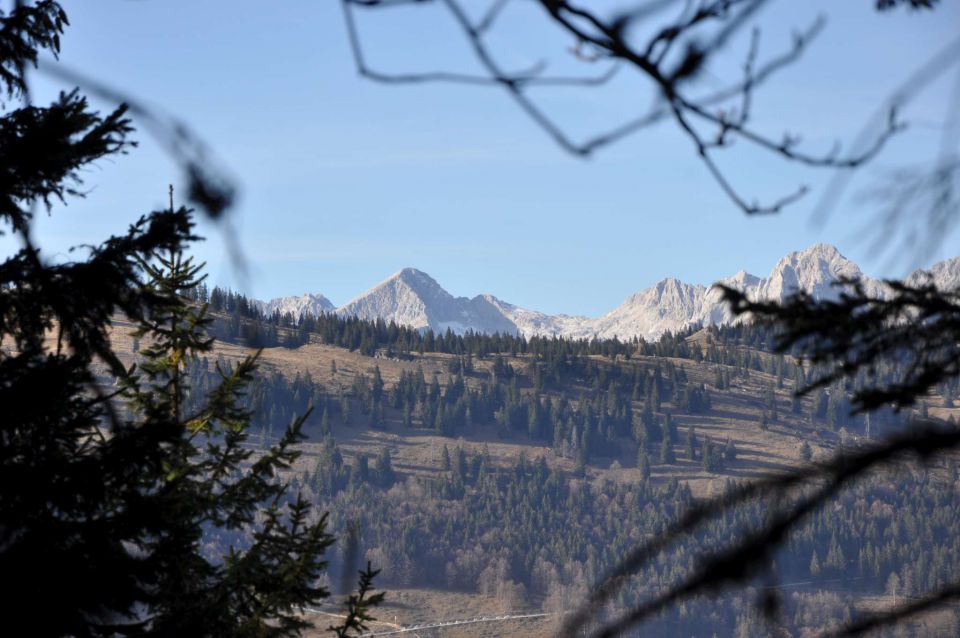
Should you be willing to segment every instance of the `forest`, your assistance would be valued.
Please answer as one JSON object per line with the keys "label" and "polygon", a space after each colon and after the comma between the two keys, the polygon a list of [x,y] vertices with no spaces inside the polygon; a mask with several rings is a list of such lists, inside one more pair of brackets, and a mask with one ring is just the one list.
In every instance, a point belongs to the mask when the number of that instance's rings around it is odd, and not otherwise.
{"label": "forest", "polygon": [[[252,381],[246,400],[262,442],[275,439],[294,416],[311,411],[304,428],[319,447],[309,469],[292,477],[292,493],[301,492],[329,514],[339,534],[357,529],[363,556],[380,569],[384,588],[416,587],[476,593],[495,598],[507,608],[522,600],[532,609],[561,611],[582,597],[641,538],[656,535],[696,500],[688,486],[669,473],[674,465],[695,463],[733,489],[739,453],[732,439],[716,440],[676,423],[689,415],[709,414],[716,403],[752,379],[765,389],[751,397],[760,418],[739,428],[795,428],[801,459],[810,461],[812,436],[828,447],[856,446],[904,427],[912,413],[890,409],[853,416],[850,396],[857,386],[835,384],[800,398],[789,391],[813,380],[816,371],[772,350],[772,327],[743,325],[667,334],[656,342],[547,339],[497,335],[436,335],[387,324],[329,315],[314,318],[264,317],[241,296],[217,289],[208,301],[216,311],[212,329],[228,341],[293,348],[314,341],[368,354],[369,372],[354,373],[351,383],[326,386],[306,374],[262,373]],[[960,525],[960,507],[954,493],[960,465],[952,458],[934,468],[907,465],[865,477],[804,523],[778,552],[768,587],[784,586],[784,628],[797,635],[854,617],[860,598],[886,594],[908,597],[944,585],[960,567],[960,541],[950,531]],[[730,509],[695,535],[683,539],[633,580],[613,604],[626,609],[651,593],[676,583],[705,554],[754,529],[777,504],[761,500]],[[698,598],[659,616],[651,626],[665,632],[750,636],[769,629],[742,593]],[[348,455],[340,449],[334,433],[387,428],[411,434],[429,432],[447,440],[436,468],[428,474],[405,475],[394,468],[386,446]],[[446,353],[444,373],[425,374],[420,364],[391,383],[384,382],[378,362],[389,356],[415,362],[423,352]],[[494,464],[484,448],[465,450],[459,443],[465,435],[516,444],[516,458],[508,464]],[[190,374],[201,397],[226,361],[197,360]],[[927,416],[928,406],[951,407],[958,388],[954,379],[918,406],[913,414]],[[590,467],[619,468],[638,470],[619,479],[590,475]],[[527,444],[548,447],[550,456],[527,457]],[[895,377],[903,372],[893,360],[882,373]],[[561,469],[558,459],[572,460],[572,469]],[[334,571],[342,566],[343,554],[333,557]],[[953,427],[952,415],[941,426]]]}

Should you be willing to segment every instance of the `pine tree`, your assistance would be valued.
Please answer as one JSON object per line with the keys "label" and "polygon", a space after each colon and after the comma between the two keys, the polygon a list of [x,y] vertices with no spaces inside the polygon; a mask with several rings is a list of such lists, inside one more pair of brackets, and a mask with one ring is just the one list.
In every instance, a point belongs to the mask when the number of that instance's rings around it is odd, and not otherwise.
{"label": "pine tree", "polygon": [[737,457],[738,451],[735,445],[732,440],[728,438],[726,441],[723,452],[723,459],[725,463],[729,464],[734,462]]}
{"label": "pine tree", "polygon": [[[147,289],[167,303],[145,316],[135,336],[149,339],[138,374],[122,378],[122,395],[143,429],[172,428],[177,434],[159,471],[161,500],[152,514],[171,528],[146,540],[140,548],[157,563],[158,572],[151,604],[158,610],[151,617],[152,628],[160,634],[229,636],[268,632],[292,636],[310,625],[296,610],[325,598],[330,592],[315,582],[325,565],[324,553],[335,540],[326,530],[327,516],[312,517],[310,505],[300,496],[290,497],[287,484],[275,479],[300,456],[291,446],[303,438],[301,430],[308,413],[294,419],[279,441],[252,461],[252,451],[244,447],[252,414],[242,402],[256,369],[256,354],[231,369],[218,369],[221,380],[201,402],[189,394],[188,363],[213,346],[204,329],[209,323],[205,308],[188,306],[183,300],[196,285],[199,268],[176,252],[141,264],[151,280]],[[221,548],[222,556],[212,555],[203,538],[241,533],[250,528],[256,530],[244,552],[233,545]],[[330,488],[335,490],[342,461],[331,442],[331,460],[328,471]],[[284,574],[278,579],[251,578],[250,574],[271,573]],[[255,608],[247,600],[257,600]]]}
{"label": "pine tree", "polygon": [[712,463],[713,459],[713,444],[710,438],[705,436],[701,442],[701,448],[700,455],[702,468],[707,471],[713,471],[713,467]]}
{"label": "pine tree", "polygon": [[380,451],[375,462],[374,469],[374,474],[378,483],[384,487],[388,487],[392,486],[396,479],[395,473],[392,467],[391,456],[388,448],[384,447]]}
{"label": "pine tree", "polygon": [[325,404],[323,410],[320,429],[322,436],[326,436],[331,433],[330,424],[329,411]]}
{"label": "pine tree", "polygon": [[384,384],[379,366],[375,366],[373,376],[371,387],[371,397],[374,404],[375,405],[379,404],[383,394]]}
{"label": "pine tree", "polygon": [[442,448],[441,455],[441,470],[445,471],[449,471],[451,468],[451,460],[448,448],[445,443]]}
{"label": "pine tree", "polygon": [[467,477],[468,466],[465,451],[460,447],[458,447],[455,454],[452,468],[454,476],[461,482],[466,482]]}
{"label": "pine tree", "polygon": [[672,445],[669,437],[664,436],[661,443],[660,454],[660,463],[667,464],[674,464],[676,460]]}
{"label": "pine tree", "polygon": [[370,413],[369,424],[372,429],[380,429],[384,427],[383,410],[382,402],[377,401],[372,404]]}
{"label": "pine tree", "polygon": [[641,446],[638,451],[637,461],[637,465],[640,475],[641,482],[644,483],[649,479],[651,474],[649,457],[645,448]]}
{"label": "pine tree", "polygon": [[341,423],[345,426],[349,426],[351,422],[351,404],[349,399],[345,393],[341,390],[340,397],[340,409]]}
{"label": "pine tree", "polygon": [[666,413],[664,419],[664,433],[666,438],[668,438],[671,443],[676,443],[679,439],[679,433],[670,413]]}
{"label": "pine tree", "polygon": [[353,482],[357,485],[362,485],[370,480],[370,474],[368,458],[364,453],[358,453],[355,459],[354,469],[351,475]]}
{"label": "pine tree", "polygon": [[696,450],[698,444],[694,426],[690,425],[687,431],[686,442],[686,458],[690,460],[696,460]]}
{"label": "pine tree", "polygon": [[[3,407],[0,462],[0,589],[6,625],[34,635],[89,635],[101,632],[99,619],[116,617],[117,635],[129,631],[136,621],[128,616],[150,599],[149,580],[157,576],[157,558],[138,556],[131,548],[168,527],[152,515],[160,501],[157,472],[179,435],[170,428],[140,429],[125,421],[97,377],[96,358],[118,377],[128,374],[111,347],[108,333],[110,316],[123,311],[134,321],[165,303],[141,288],[139,261],[157,250],[182,247],[193,238],[187,211],[159,211],[138,219],[125,234],[113,237],[75,261],[48,264],[32,230],[35,211],[82,194],[81,177],[91,164],[129,149],[130,124],[123,106],[104,116],[90,110],[78,90],[64,93],[47,105],[29,104],[25,71],[34,65],[42,51],[57,57],[67,17],[57,2],[16,2],[0,11],[0,93],[4,94],[0,119],[0,232],[12,239],[10,254],[0,262],[0,338],[6,344],[0,358],[0,403]],[[44,347],[44,331],[57,328],[57,348]]]}
{"label": "pine tree", "polygon": [[[332,542],[324,516],[312,517],[310,506],[276,478],[297,455],[291,448],[306,417],[296,420],[279,443],[257,455],[242,446],[250,428],[250,414],[240,399],[256,368],[254,357],[229,370],[220,366],[220,380],[204,391],[191,392],[189,368],[210,348],[205,310],[197,305],[197,269],[179,255],[195,237],[190,211],[172,206],[140,217],[123,233],[56,263],[48,262],[34,234],[34,210],[84,195],[81,178],[90,165],[130,149],[131,128],[124,105],[104,115],[92,111],[78,90],[64,93],[45,106],[29,102],[25,73],[43,51],[56,57],[68,18],[57,1],[25,0],[0,11],[0,90],[5,96],[0,117],[0,230],[20,248],[0,262],[0,339],[14,347],[0,354],[0,403],[3,407],[0,444],[0,595],[4,608],[4,625],[37,636],[187,636],[294,635],[307,624],[298,611],[327,595],[317,581],[324,567],[323,554]],[[140,329],[138,367],[124,367],[110,340],[111,318],[121,314]],[[372,601],[368,584],[343,632],[361,629]],[[195,181],[193,193],[213,212],[217,195]],[[244,543],[231,549],[215,542],[219,531],[233,535]],[[45,331],[56,329],[57,345],[51,349],[45,343]]]}

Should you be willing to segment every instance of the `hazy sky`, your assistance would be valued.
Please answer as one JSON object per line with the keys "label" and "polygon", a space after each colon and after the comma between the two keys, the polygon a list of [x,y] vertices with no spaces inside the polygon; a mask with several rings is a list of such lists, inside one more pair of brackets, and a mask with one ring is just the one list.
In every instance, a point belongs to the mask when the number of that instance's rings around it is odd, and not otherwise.
{"label": "hazy sky", "polygon": [[[933,160],[953,76],[929,88],[904,115],[915,125],[851,183],[847,197],[827,224],[812,224],[810,214],[829,174],[795,167],[763,153],[735,152],[720,159],[745,194],[768,199],[808,183],[814,194],[779,216],[749,219],[732,206],[699,163],[689,142],[668,122],[585,160],[566,155],[498,89],[447,85],[385,86],[357,78],[349,52],[338,1],[99,0],[65,3],[72,23],[63,40],[62,62],[184,118],[209,144],[242,185],[241,200],[232,217],[251,273],[245,280],[231,267],[219,229],[203,225],[208,241],[196,250],[210,264],[211,279],[262,298],[320,291],[339,304],[407,265],[427,271],[455,296],[491,292],[510,302],[549,312],[598,314],[614,307],[630,294],[668,275],[703,284],[744,268],[762,277],[783,254],[819,241],[832,242],[873,275],[900,275],[914,263],[870,254],[863,234],[874,208],[856,203],[858,193],[891,168]],[[762,58],[787,48],[790,31],[825,13],[829,24],[803,60],[761,90],[755,101],[756,125],[768,131],[801,133],[809,149],[828,149],[835,138],[850,142],[877,106],[912,70],[960,32],[959,3],[947,2],[934,14],[875,13],[873,0],[810,2],[779,1],[759,17]],[[70,245],[98,240],[125,227],[137,215],[166,202],[166,184],[178,181],[176,168],[146,133],[137,133],[142,145],[127,156],[102,163],[85,175],[88,198],[55,209],[38,233],[49,255],[63,255]],[[359,16],[372,65],[388,70],[474,69],[467,46],[438,6]],[[649,88],[626,72],[604,90],[550,89],[538,94],[545,108],[577,135],[630,118],[650,102]],[[491,43],[505,65],[519,68],[546,57],[558,70],[569,67],[569,42],[542,28],[541,14],[517,1]],[[737,76],[746,43],[744,39],[702,79],[705,90]],[[960,252],[955,232],[937,255],[919,255],[920,266]],[[63,87],[34,74],[37,100]],[[9,239],[0,239],[3,253],[12,249]]]}

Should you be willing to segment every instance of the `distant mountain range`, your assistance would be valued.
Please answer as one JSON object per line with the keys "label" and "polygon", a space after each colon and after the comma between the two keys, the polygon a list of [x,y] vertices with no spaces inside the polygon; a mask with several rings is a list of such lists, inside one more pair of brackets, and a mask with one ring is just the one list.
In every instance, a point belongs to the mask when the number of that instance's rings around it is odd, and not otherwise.
{"label": "distant mountain range", "polygon": [[[668,278],[630,296],[618,307],[599,317],[552,315],[519,307],[487,294],[469,298],[452,296],[427,274],[414,268],[405,268],[342,306],[336,308],[324,295],[316,294],[277,298],[257,304],[266,312],[292,313],[295,317],[335,312],[340,315],[372,319],[378,318],[419,329],[432,329],[437,332],[468,332],[560,336],[576,338],[633,338],[655,339],[667,331],[677,331],[693,325],[724,325],[735,320],[717,289]],[[838,292],[832,283],[840,277],[859,278],[870,292],[884,294],[883,282],[864,275],[858,266],[829,244],[817,244],[804,250],[790,253],[781,259],[766,278],[760,278],[743,271],[719,281],[745,291],[754,299],[781,300],[799,288],[818,298],[834,298]],[[960,256],[936,264],[928,271],[939,288],[960,287]],[[924,276],[923,271],[914,271],[906,281],[917,281]]]}

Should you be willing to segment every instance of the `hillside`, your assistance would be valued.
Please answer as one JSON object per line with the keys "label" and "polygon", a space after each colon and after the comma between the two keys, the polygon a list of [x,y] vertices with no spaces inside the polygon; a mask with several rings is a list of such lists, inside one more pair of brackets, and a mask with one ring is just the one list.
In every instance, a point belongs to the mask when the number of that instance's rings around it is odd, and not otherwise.
{"label": "hillside", "polygon": [[[748,327],[702,329],[646,344],[479,337],[436,339],[430,333],[391,331],[382,325],[339,319],[307,334],[301,346],[263,348],[260,379],[251,389],[251,407],[256,410],[254,442],[271,440],[291,415],[314,405],[301,456],[288,479],[328,510],[341,534],[351,520],[363,530],[363,555],[384,569],[380,581],[395,601],[381,618],[403,624],[522,610],[553,613],[571,608],[593,580],[643,533],[649,533],[697,499],[721,493],[729,481],[759,477],[803,463],[806,447],[814,460],[832,454],[839,445],[857,445],[903,423],[893,413],[851,418],[840,387],[795,401],[791,392],[805,372],[789,358],[769,353],[764,332]],[[904,555],[862,555],[872,535],[888,535],[893,518],[865,516],[863,508],[906,508],[900,516],[933,520],[956,515],[938,511],[951,467],[915,478],[898,477],[896,490],[884,477],[860,496],[844,497],[843,513],[811,528],[778,560],[784,581],[808,583],[791,591],[791,604],[812,618],[890,603],[883,595],[888,577],[919,561],[928,566],[924,583],[954,569],[957,558],[931,563],[932,555],[960,557],[955,539],[938,536],[929,548],[902,538]],[[757,503],[695,540],[703,548],[723,541],[741,515],[756,521],[764,507]],[[659,565],[630,592],[637,596],[684,565],[683,553]],[[959,409],[945,406],[958,388],[951,387],[927,400],[922,409],[938,419],[959,418]],[[112,337],[128,363],[137,360],[129,325],[117,319]],[[225,366],[252,352],[238,343],[218,342],[214,357]],[[524,633],[548,636],[554,615],[540,620],[496,621],[522,624]],[[521,629],[464,626],[443,635],[492,635]],[[852,558],[860,551],[858,575],[840,583],[834,577]],[[739,603],[726,598],[703,607],[704,619]],[[275,341],[304,336],[296,327],[277,326]],[[213,331],[230,331],[234,319],[220,314]],[[215,361],[209,361],[194,371],[202,379]],[[341,555],[333,556],[333,574],[343,567]],[[916,588],[922,576],[909,572]],[[874,531],[861,528],[868,518]]]}
{"label": "hillside", "polygon": [[[804,414],[792,414],[789,409],[794,381],[785,378],[780,388],[775,375],[753,370],[748,377],[732,381],[728,391],[712,394],[712,410],[702,414],[687,414],[664,400],[661,414],[669,412],[679,430],[693,426],[700,435],[719,441],[731,440],[738,449],[736,466],[717,473],[705,472],[697,462],[681,459],[671,468],[653,467],[653,481],[674,477],[687,481],[698,497],[715,492],[726,477],[755,477],[799,464],[801,443],[808,440],[816,456],[829,454],[837,445],[841,435],[822,426],[811,425],[805,415],[812,399],[803,399]],[[455,437],[437,435],[433,427],[420,422],[412,428],[403,427],[401,410],[385,407],[382,427],[373,429],[364,422],[347,426],[333,418],[332,434],[348,460],[357,452],[374,450],[379,445],[389,445],[397,471],[414,474],[428,473],[439,469],[441,445],[459,445],[470,452],[486,447],[497,464],[514,462],[521,451],[533,458],[544,457],[550,464],[572,471],[575,461],[552,454],[549,445],[520,435],[501,438],[488,427],[480,426],[457,433]],[[357,374],[371,377],[378,368],[388,391],[397,383],[403,373],[412,374],[422,370],[427,380],[435,376],[444,390],[451,383],[450,364],[458,360],[456,356],[437,352],[413,355],[409,360],[366,355],[343,348],[315,342],[293,349],[279,347],[263,348],[260,358],[262,373],[278,372],[289,379],[305,374],[330,392],[352,388]],[[716,378],[717,365],[672,357],[642,356],[611,362],[608,357],[594,355],[589,358],[600,368],[616,365],[649,366],[668,363],[684,368],[692,385],[703,383],[709,388]],[[597,479],[636,480],[635,445],[601,457],[587,466],[588,475]],[[764,407],[762,397],[771,387],[782,415],[764,431],[759,426]],[[215,355],[233,364],[254,351],[241,345],[221,341],[216,344]],[[134,361],[127,321],[115,321],[115,339],[127,364]],[[474,373],[464,378],[467,387],[477,388],[490,373],[494,359],[475,360]],[[522,372],[535,357],[520,355],[505,359],[519,374],[523,394],[533,394],[530,381]],[[578,382],[543,394],[576,402],[590,388]],[[321,436],[317,427],[307,431],[312,440],[303,447],[307,453],[304,463],[308,465]],[[706,330],[693,335],[688,342],[710,343]],[[938,415],[960,414],[960,410],[932,409]],[[752,349],[743,350],[767,358],[772,356]],[[721,366],[728,374],[734,368]],[[615,461],[620,467],[610,467]]]}
{"label": "hillside", "polygon": [[[663,400],[658,417],[668,414],[679,431],[693,426],[699,435],[723,442],[729,439],[737,447],[737,463],[718,472],[705,472],[699,463],[682,458],[670,467],[653,466],[651,478],[655,481],[677,478],[688,483],[697,497],[715,493],[727,478],[752,478],[802,464],[800,453],[803,442],[810,444],[814,459],[832,454],[843,439],[852,444],[864,439],[862,418],[834,431],[823,419],[811,419],[814,397],[799,399],[799,413],[791,409],[796,381],[788,376],[752,369],[744,373],[733,366],[670,356],[634,355],[629,359],[590,355],[588,359],[600,369],[617,367],[650,368],[659,365],[672,365],[684,369],[690,386],[705,385],[711,396],[711,409],[696,414]],[[550,465],[573,470],[574,460],[553,454],[548,443],[519,434],[500,436],[484,424],[462,430],[452,437],[438,434],[433,426],[415,418],[412,427],[404,427],[401,410],[385,406],[382,423],[374,429],[361,418],[347,426],[335,418],[330,421],[333,435],[346,458],[387,445],[397,470],[405,474],[429,474],[439,468],[441,446],[459,445],[469,452],[485,448],[499,465],[511,464],[521,452],[534,459],[543,456]],[[370,378],[378,370],[389,393],[404,374],[422,373],[426,379],[436,378],[442,390],[446,390],[454,377],[449,370],[461,357],[436,351],[409,355],[408,359],[383,356],[383,350],[370,357],[358,351],[322,343],[314,337],[313,342],[296,348],[264,347],[259,358],[262,375],[278,373],[289,379],[306,374],[325,391],[334,394],[343,389],[357,405],[354,410],[362,414],[357,397],[350,396],[358,376]],[[625,446],[613,453],[601,455],[585,468],[591,478],[636,481],[635,446]],[[520,379],[521,393],[530,397],[536,393],[526,372],[537,357],[523,354],[504,358]],[[578,402],[592,389],[580,381],[542,392],[542,396]],[[113,338],[127,364],[136,361],[129,335],[132,325],[117,319]],[[474,359],[473,372],[463,378],[467,387],[477,389],[490,377],[495,358]],[[221,340],[215,344],[215,356],[232,364],[253,353],[254,349]],[[735,346],[737,356],[754,357],[760,365],[789,360],[753,347]],[[940,397],[930,397],[927,410],[933,417],[960,419],[960,407],[944,408]],[[704,351],[718,342],[711,331],[701,329],[682,340]],[[310,439],[304,446],[308,465],[323,434],[315,427],[306,431]],[[763,415],[769,412],[769,397],[773,395],[778,416],[764,430],[760,426]],[[716,386],[718,370],[729,377],[729,386],[718,392]],[[636,414],[642,409],[642,400],[630,406]]]}

